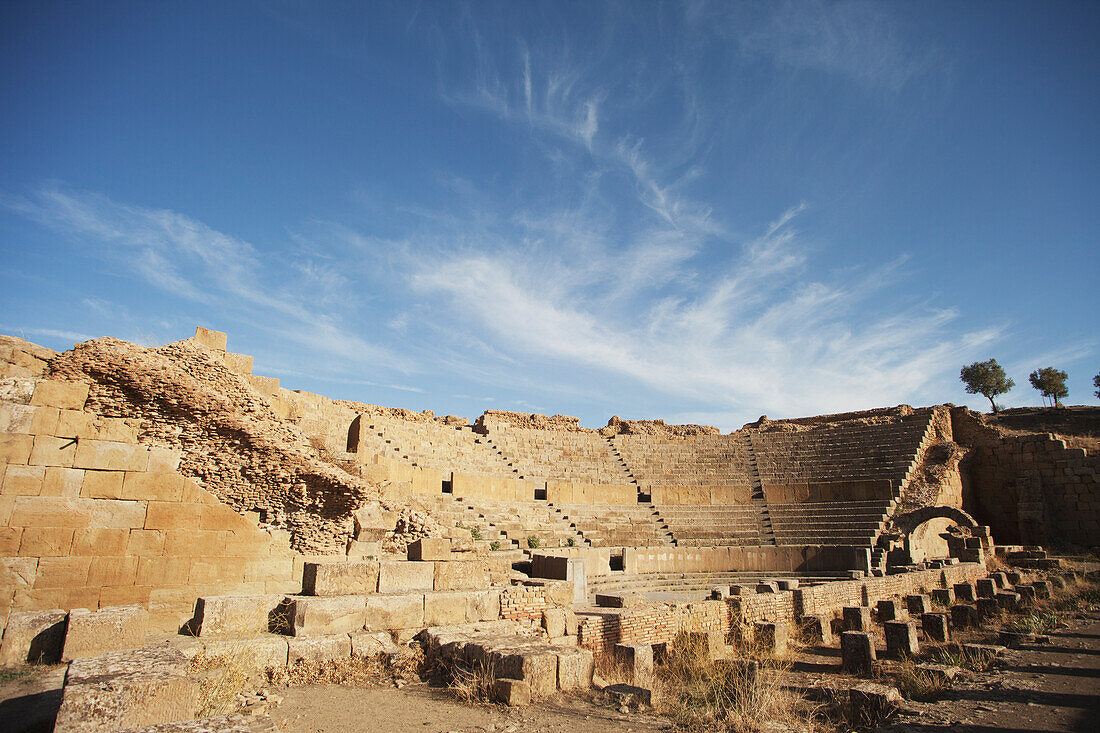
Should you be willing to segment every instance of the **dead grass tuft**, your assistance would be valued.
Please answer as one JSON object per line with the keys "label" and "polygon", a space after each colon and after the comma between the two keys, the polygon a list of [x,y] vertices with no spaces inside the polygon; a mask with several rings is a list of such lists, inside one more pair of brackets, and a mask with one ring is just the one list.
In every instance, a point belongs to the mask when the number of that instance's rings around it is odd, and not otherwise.
{"label": "dead grass tuft", "polygon": [[190,670],[199,680],[200,718],[237,712],[238,697],[260,686],[265,670],[258,653],[243,640],[231,647],[226,653],[208,656],[204,649],[191,660]]}
{"label": "dead grass tuft", "polygon": [[289,667],[268,669],[267,680],[270,684],[284,686],[299,686],[315,684],[332,684],[351,687],[370,687],[381,683],[389,679],[383,656],[379,654],[368,656],[354,656],[325,661],[299,660]]}
{"label": "dead grass tuft", "polygon": [[926,670],[918,668],[912,660],[904,660],[892,676],[892,681],[906,699],[922,702],[929,702],[937,700],[943,697],[951,687],[951,683],[943,676],[934,674]]}
{"label": "dead grass tuft", "polygon": [[665,663],[657,668],[655,686],[657,709],[681,725],[704,727],[720,725],[734,731],[761,731],[774,722],[795,730],[812,731],[818,726],[814,716],[817,709],[798,695],[780,685],[780,678],[787,666],[774,658],[767,658],[758,649],[744,644],[745,649],[754,653],[753,658],[711,660],[704,646],[683,631],[676,638],[673,651]]}

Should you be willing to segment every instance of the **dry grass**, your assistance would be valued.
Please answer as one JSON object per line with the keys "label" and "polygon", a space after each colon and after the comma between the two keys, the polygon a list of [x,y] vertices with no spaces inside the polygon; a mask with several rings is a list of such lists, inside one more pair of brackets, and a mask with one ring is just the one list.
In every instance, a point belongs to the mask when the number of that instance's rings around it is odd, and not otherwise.
{"label": "dry grass", "polygon": [[951,687],[951,683],[943,676],[934,674],[926,670],[918,668],[912,660],[904,660],[893,675],[892,680],[904,697],[908,699],[923,702],[930,702],[942,698]]}
{"label": "dry grass", "polygon": [[812,731],[818,726],[815,716],[816,708],[780,684],[780,677],[787,669],[783,663],[767,656],[759,649],[748,645],[741,649],[752,656],[733,660],[711,660],[704,646],[686,632],[681,632],[676,639],[673,652],[667,662],[656,669],[655,689],[657,710],[681,725],[706,728],[718,725],[733,731],[761,731],[769,723],[780,723],[795,730]]}
{"label": "dry grass", "polygon": [[289,667],[269,669],[267,675],[267,680],[270,684],[284,686],[300,686],[316,684],[332,684],[350,687],[371,687],[389,679],[382,655],[373,655],[367,657],[355,656],[323,661],[299,660]]}
{"label": "dry grass", "polygon": [[190,671],[199,679],[200,717],[230,714],[237,711],[238,697],[260,686],[265,670],[260,655],[244,639],[231,647],[225,654],[209,655],[204,650],[194,657],[190,665]]}
{"label": "dry grass", "polygon": [[488,701],[492,693],[492,687],[495,675],[491,664],[479,663],[469,667],[461,666],[453,666],[450,670],[450,680],[448,686],[452,693],[461,701],[468,704],[478,704]]}

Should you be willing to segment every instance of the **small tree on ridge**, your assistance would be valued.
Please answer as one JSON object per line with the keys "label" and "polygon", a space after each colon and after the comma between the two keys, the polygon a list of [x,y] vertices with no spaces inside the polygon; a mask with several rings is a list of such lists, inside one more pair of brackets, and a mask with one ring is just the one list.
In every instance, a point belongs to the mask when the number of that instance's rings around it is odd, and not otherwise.
{"label": "small tree on ridge", "polygon": [[1059,398],[1068,396],[1068,389],[1065,384],[1068,374],[1064,371],[1058,370],[1052,367],[1046,367],[1033,371],[1029,376],[1029,381],[1032,387],[1041,392],[1044,398],[1050,398],[1054,407],[1060,406]]}
{"label": "small tree on ridge", "polygon": [[1096,388],[1095,395],[1100,399],[1100,372],[1093,378],[1094,387]]}
{"label": "small tree on ridge", "polygon": [[1006,376],[1005,372],[994,358],[984,362],[976,362],[962,368],[960,374],[960,379],[965,385],[965,391],[970,394],[981,394],[989,399],[993,413],[997,412],[998,408],[994,400],[995,396],[1006,393],[1014,387],[1014,381]]}

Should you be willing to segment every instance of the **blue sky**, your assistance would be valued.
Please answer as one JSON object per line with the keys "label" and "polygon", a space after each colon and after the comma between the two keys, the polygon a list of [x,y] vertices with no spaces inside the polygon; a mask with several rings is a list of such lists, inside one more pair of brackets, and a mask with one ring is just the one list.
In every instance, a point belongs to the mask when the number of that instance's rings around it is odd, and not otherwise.
{"label": "blue sky", "polygon": [[256,372],[329,396],[473,417],[488,409],[566,413],[596,427],[612,416],[703,422],[731,429],[766,413],[773,418],[900,404],[988,404],[962,391],[959,366],[995,356],[1018,383],[1006,405],[1041,404],[1026,374],[1047,364],[1069,371],[1070,403],[1095,403],[1090,380],[1100,369],[1097,333],[1100,209],[1100,3],[709,3],[6,2],[0,9],[0,330],[58,349],[104,334],[152,345],[187,337],[197,324],[229,332],[231,350],[256,355]]}

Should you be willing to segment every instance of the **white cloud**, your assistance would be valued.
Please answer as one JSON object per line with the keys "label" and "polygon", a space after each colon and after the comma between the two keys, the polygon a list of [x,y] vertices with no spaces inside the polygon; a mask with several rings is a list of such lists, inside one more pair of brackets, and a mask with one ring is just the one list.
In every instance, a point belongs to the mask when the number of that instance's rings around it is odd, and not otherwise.
{"label": "white cloud", "polygon": [[66,190],[50,184],[25,197],[4,197],[6,207],[93,245],[93,253],[134,274],[156,288],[181,298],[217,308],[234,320],[248,320],[298,345],[347,360],[385,364],[389,368],[411,370],[411,362],[386,348],[370,342],[343,326],[339,305],[347,298],[345,277],[331,265],[308,260],[291,263],[299,274],[298,282],[279,282],[285,275],[268,266],[250,243],[220,232],[180,213],[119,203],[101,194]]}

